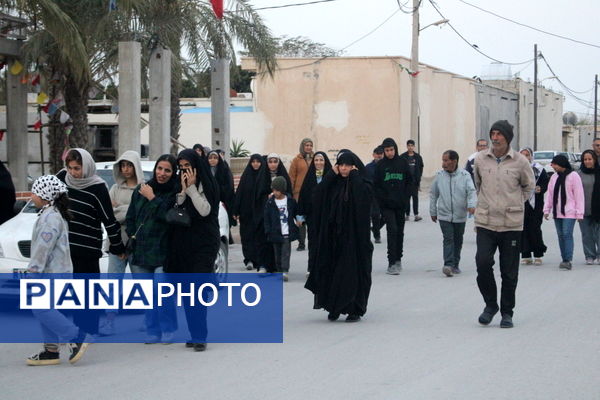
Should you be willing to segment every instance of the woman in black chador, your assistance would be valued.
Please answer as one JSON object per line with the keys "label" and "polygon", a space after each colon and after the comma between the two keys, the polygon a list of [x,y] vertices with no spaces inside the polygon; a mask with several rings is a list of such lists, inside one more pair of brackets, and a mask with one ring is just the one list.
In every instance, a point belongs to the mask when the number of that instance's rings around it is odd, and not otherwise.
{"label": "woman in black chador", "polygon": [[[269,196],[272,193],[271,184],[274,178],[281,175],[286,181],[288,190],[291,190],[292,185],[287,171],[280,158],[276,153],[270,153],[264,160],[257,177],[254,203],[253,214],[253,218],[255,229],[256,246],[258,253],[257,259],[258,265],[255,265],[259,273],[275,272],[275,261],[272,243],[268,243],[264,227],[264,209]],[[287,194],[291,197],[291,193]]]}
{"label": "woman in black chador", "polygon": [[320,151],[315,153],[312,160],[300,191],[298,202],[298,214],[305,222],[307,226],[308,240],[308,270],[310,273],[310,266],[313,262],[317,240],[317,234],[314,229],[312,207],[315,190],[317,186],[321,183],[323,179],[332,168],[330,161],[326,153]]}
{"label": "woman in black chador", "polygon": [[251,270],[258,265],[257,259],[258,255],[255,240],[255,228],[253,219],[254,209],[254,201],[257,178],[260,169],[264,162],[263,157],[259,154],[253,154],[241,176],[236,193],[232,212],[235,219],[239,222],[243,256],[244,258],[243,262],[247,270]]}
{"label": "woman in black chador", "polygon": [[372,258],[373,246],[370,240],[370,206],[372,199],[372,191],[370,183],[361,171],[365,167],[358,157],[349,150],[338,155],[337,163],[316,188],[312,207],[314,228],[318,235],[315,251],[314,264],[310,266],[311,271],[305,287],[314,293],[314,309],[323,308],[329,312],[328,319],[335,322],[341,314],[347,314],[346,322],[357,322],[366,312],[371,283]]}

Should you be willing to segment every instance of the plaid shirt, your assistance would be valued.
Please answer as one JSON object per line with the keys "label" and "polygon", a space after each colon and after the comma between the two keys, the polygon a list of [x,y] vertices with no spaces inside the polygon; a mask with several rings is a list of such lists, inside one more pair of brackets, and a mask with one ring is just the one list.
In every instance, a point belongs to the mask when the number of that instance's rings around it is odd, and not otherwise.
{"label": "plaid shirt", "polygon": [[165,215],[175,202],[175,193],[157,193],[152,201],[149,201],[139,193],[139,185],[132,195],[132,199],[126,217],[126,231],[129,237],[135,234],[136,238],[132,258],[132,265],[148,267],[159,267],[164,265],[168,249],[168,242],[167,238],[169,227],[165,220]]}

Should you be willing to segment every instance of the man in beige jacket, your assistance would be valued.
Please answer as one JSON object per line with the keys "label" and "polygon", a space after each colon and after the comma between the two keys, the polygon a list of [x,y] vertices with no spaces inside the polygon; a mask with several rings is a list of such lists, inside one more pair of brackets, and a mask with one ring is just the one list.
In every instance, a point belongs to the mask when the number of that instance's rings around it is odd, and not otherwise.
{"label": "man in beige jacket", "polygon": [[[479,317],[479,324],[488,325],[499,310],[502,316],[500,327],[505,328],[513,327],[512,319],[518,275],[521,236],[523,228],[524,210],[524,203],[530,196],[536,185],[532,170],[527,159],[509,146],[514,135],[512,125],[505,120],[494,122],[490,130],[491,148],[480,152],[476,155],[474,165],[474,178],[477,189],[478,201],[475,216],[475,223],[477,230],[477,250],[476,254],[477,276],[477,283],[486,305],[483,312]],[[495,250],[499,248],[500,268],[502,282],[500,308],[497,301],[497,288],[493,271]]]}

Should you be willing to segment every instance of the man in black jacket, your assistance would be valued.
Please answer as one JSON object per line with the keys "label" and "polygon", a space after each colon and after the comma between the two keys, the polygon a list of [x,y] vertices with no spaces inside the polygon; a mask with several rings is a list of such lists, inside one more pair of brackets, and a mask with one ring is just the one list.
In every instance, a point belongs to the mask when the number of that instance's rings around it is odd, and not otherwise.
{"label": "man in black jacket", "polygon": [[391,275],[398,275],[402,269],[401,260],[403,253],[403,244],[405,219],[404,215],[406,207],[407,188],[412,180],[407,159],[399,157],[397,145],[393,139],[387,137],[382,144],[384,151],[384,158],[376,164],[374,183],[375,195],[381,208],[382,214],[387,226],[388,266],[387,273]]}
{"label": "man in black jacket", "polygon": [[[371,209],[371,230],[374,237],[375,243],[381,243],[380,231],[383,225],[383,220],[380,207],[375,197],[374,197],[372,202]],[[381,146],[377,146],[373,151],[373,160],[365,166],[365,170],[366,174],[371,182],[373,182],[377,163],[384,157],[384,151]]]}
{"label": "man in black jacket", "polygon": [[405,159],[407,162],[409,167],[410,173],[413,178],[407,188],[408,195],[406,205],[406,220],[410,220],[410,201],[412,198],[413,204],[414,220],[419,222],[423,218],[419,216],[418,203],[418,193],[420,189],[420,183],[424,165],[422,157],[415,150],[415,144],[414,140],[408,140],[406,143],[407,147],[407,151],[403,153],[400,157]]}

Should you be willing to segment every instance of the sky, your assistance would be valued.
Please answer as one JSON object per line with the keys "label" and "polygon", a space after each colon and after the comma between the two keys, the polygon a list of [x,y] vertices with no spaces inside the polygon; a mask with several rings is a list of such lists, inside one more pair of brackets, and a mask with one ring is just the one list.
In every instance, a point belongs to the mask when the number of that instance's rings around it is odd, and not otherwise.
{"label": "sky", "polygon": [[[574,111],[581,117],[593,117],[594,75],[600,73],[600,0],[573,0],[569,2],[562,0],[464,0],[502,16],[537,28],[597,46],[588,46],[534,31],[480,11],[458,0],[437,0],[436,5],[458,32],[485,54],[503,62],[519,63],[533,60],[535,43],[555,74],[539,59],[538,77],[544,86],[564,94],[566,98],[563,111]],[[335,0],[330,2],[286,8],[258,10],[275,36],[304,36],[338,50],[346,47],[375,28],[390,16],[389,20],[374,32],[345,50],[345,56],[411,56],[412,15],[399,12],[398,0]],[[419,38],[419,61],[466,77],[481,76],[492,61],[476,51],[464,41],[447,24],[439,27],[433,26],[421,31]],[[420,9],[420,27],[442,19],[428,0],[423,0]],[[518,73],[522,79],[533,81],[534,73],[533,61],[525,64],[511,66],[512,74]],[[307,2],[312,0],[250,0],[255,8]],[[572,98],[553,76],[557,76],[568,88],[582,94],[576,94],[580,100]],[[410,12],[413,0],[399,0],[400,4],[408,3],[404,9]]]}

